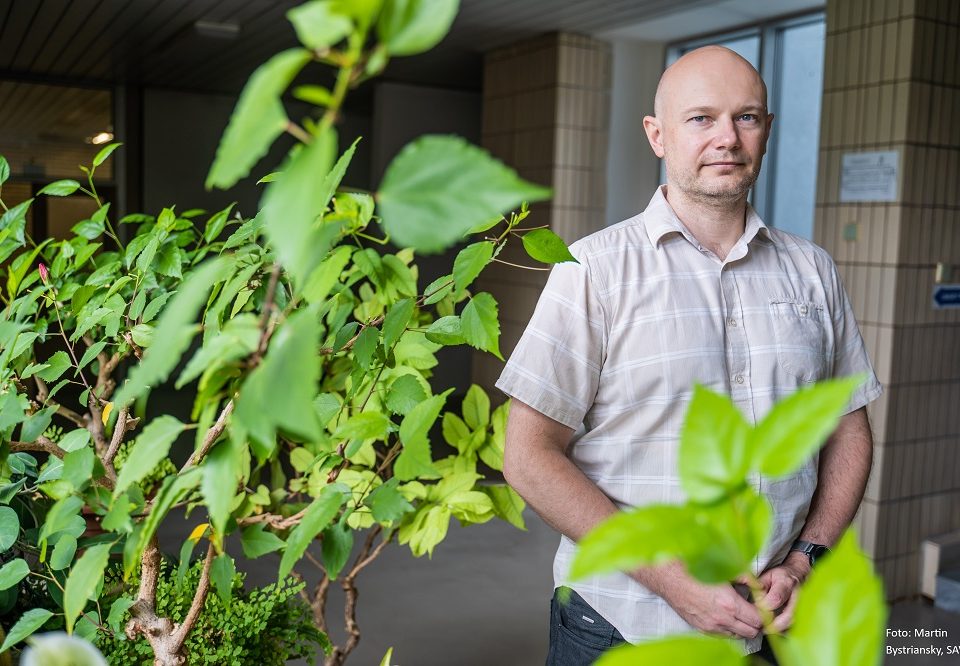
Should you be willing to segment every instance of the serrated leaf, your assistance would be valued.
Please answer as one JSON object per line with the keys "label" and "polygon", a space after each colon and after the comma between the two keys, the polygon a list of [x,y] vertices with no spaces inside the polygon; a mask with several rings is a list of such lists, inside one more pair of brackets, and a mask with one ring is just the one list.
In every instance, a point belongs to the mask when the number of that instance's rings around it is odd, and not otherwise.
{"label": "serrated leaf", "polygon": [[420,477],[435,477],[439,475],[433,465],[428,435],[429,431],[439,414],[447,397],[453,389],[449,389],[443,393],[432,397],[419,404],[406,415],[401,423],[399,434],[403,449],[394,464],[394,473],[399,480],[404,481]]}
{"label": "serrated leaf", "polygon": [[390,425],[389,419],[383,414],[377,411],[369,411],[356,414],[340,425],[334,433],[334,437],[338,439],[385,439]]}
{"label": "serrated leaf", "polygon": [[329,578],[335,580],[347,562],[353,548],[353,530],[348,526],[335,523],[324,529],[323,534],[321,552],[323,565]]}
{"label": "serrated leaf", "polygon": [[80,185],[76,180],[69,179],[60,180],[50,183],[39,190],[38,194],[44,194],[50,196],[57,196],[59,197],[71,195],[79,189]]}
{"label": "serrated leaf", "polygon": [[55,353],[46,361],[47,367],[37,372],[36,375],[47,382],[53,382],[60,378],[67,369],[71,367],[71,360],[66,351],[59,351]]}
{"label": "serrated leaf", "polygon": [[124,615],[129,608],[134,604],[135,600],[129,597],[118,597],[111,605],[107,620],[107,625],[112,628],[115,632],[120,632],[120,625]]}
{"label": "serrated leaf", "polygon": [[689,664],[717,666],[744,666],[746,663],[741,646],[733,640],[711,636],[687,635],[643,642],[637,645],[624,645],[605,652],[599,660],[595,662],[595,666],[634,666],[638,664],[671,664],[678,665]]}
{"label": "serrated leaf", "polygon": [[205,226],[203,237],[208,243],[213,242],[220,236],[228,220],[230,213],[235,205],[231,203],[229,206],[210,217]]}
{"label": "serrated leaf", "polygon": [[29,573],[29,567],[25,560],[18,558],[5,563],[0,570],[0,591],[8,589],[20,583]]}
{"label": "serrated leaf", "polygon": [[397,488],[400,479],[393,478],[373,490],[364,501],[365,505],[370,508],[373,517],[376,522],[384,524],[393,524],[407,513],[413,510],[413,506],[403,496]]}
{"label": "serrated leaf", "polygon": [[278,581],[282,581],[286,577],[314,539],[332,520],[344,502],[344,492],[348,489],[342,484],[331,484],[323,488],[318,496],[307,509],[301,521],[291,532],[287,540],[287,546],[284,551],[278,571]]}
{"label": "serrated leaf", "polygon": [[550,197],[550,191],[520,179],[513,170],[491,157],[488,153],[458,137],[433,135],[422,137],[407,145],[388,166],[378,194],[382,221],[394,244],[403,247],[411,247],[422,253],[437,253],[456,243],[471,228],[524,201],[538,201]]}
{"label": "serrated leaf", "polygon": [[289,84],[310,59],[309,51],[297,48],[284,51],[275,55],[255,71],[246,84],[218,147],[215,159],[206,182],[206,187],[228,188],[247,175],[252,167],[264,156],[274,141],[284,130],[288,121],[280,97]]}
{"label": "serrated leaf", "polygon": [[293,25],[299,40],[306,47],[313,50],[320,50],[325,49],[337,43],[350,34],[353,28],[351,19],[338,11],[339,5],[327,0],[313,0],[288,11],[286,15],[288,19]]}
{"label": "serrated leaf", "polygon": [[285,546],[285,542],[274,534],[266,530],[263,524],[257,523],[242,530],[241,537],[241,543],[244,554],[248,559],[255,559],[265,554],[279,550]]}
{"label": "serrated leaf", "polygon": [[460,317],[454,315],[450,315],[436,320],[429,326],[425,333],[426,338],[432,342],[447,346],[464,345],[466,341],[463,335]]}
{"label": "serrated leaf", "polygon": [[141,362],[131,370],[126,381],[112,398],[117,409],[121,409],[144,393],[148,388],[166,380],[188,347],[198,328],[194,324],[198,310],[206,300],[210,289],[228,269],[230,261],[220,258],[205,263],[191,273],[184,281],[165,309],[157,324],[152,345],[146,351]]}
{"label": "serrated leaf", "polygon": [[447,507],[439,505],[425,505],[420,508],[412,521],[400,527],[399,532],[399,540],[400,544],[409,543],[411,552],[416,558],[426,554],[431,557],[434,549],[445,537],[448,531],[451,513]]}
{"label": "serrated leaf", "polygon": [[579,263],[575,257],[571,254],[565,242],[555,233],[548,229],[535,229],[522,235],[521,239],[524,249],[531,258],[541,262],[551,264],[565,262],[574,262]]}
{"label": "serrated leaf", "polygon": [[429,50],[441,41],[448,32],[459,8],[459,0],[392,0],[384,5],[377,24],[379,39],[389,55],[404,56],[414,55]]}
{"label": "serrated leaf", "polygon": [[95,343],[86,350],[79,363],[79,369],[85,368],[107,345],[107,340],[102,340]]}
{"label": "serrated leaf", "polygon": [[260,335],[259,322],[254,315],[244,314],[229,320],[219,334],[205,341],[188,363],[174,385],[178,389],[198,377],[209,368],[232,362],[250,355],[258,346]]}
{"label": "serrated leaf", "polygon": [[461,328],[464,339],[472,347],[493,353],[497,358],[503,360],[499,348],[500,327],[498,317],[498,308],[496,300],[489,293],[483,292],[474,296],[461,313]]}
{"label": "serrated leaf", "polygon": [[750,464],[748,442],[750,427],[738,409],[729,398],[697,384],[681,432],[678,465],[682,486],[690,499],[701,502],[716,501],[728,492],[741,486],[745,483]]}
{"label": "serrated leaf", "polygon": [[438,302],[444,298],[449,294],[453,292],[454,286],[454,281],[452,275],[448,274],[437,279],[430,283],[424,291],[424,305],[431,305]]}
{"label": "serrated leaf", "polygon": [[153,420],[143,431],[137,439],[122,467],[119,471],[113,494],[114,499],[119,497],[122,492],[133,483],[137,483],[153,471],[160,462],[167,458],[171,446],[184,429],[184,424],[172,416],[164,415]]}
{"label": "serrated leaf", "polygon": [[390,308],[385,317],[382,329],[383,335],[383,344],[385,349],[392,347],[402,334],[414,313],[415,305],[412,299],[408,298],[397,302]]}
{"label": "serrated leaf", "polygon": [[386,405],[394,414],[406,414],[427,397],[423,388],[416,378],[410,375],[400,375],[390,386],[386,399]]}
{"label": "serrated leaf", "polygon": [[157,255],[155,269],[157,273],[176,278],[182,278],[182,260],[180,250],[174,243],[167,243],[162,246]]}
{"label": "serrated leaf", "polygon": [[63,603],[65,617],[68,633],[72,633],[77,616],[82,612],[97,586],[102,580],[103,572],[108,561],[111,544],[101,544],[88,548],[72,568],[64,586]]}
{"label": "serrated leaf", "polygon": [[22,641],[30,636],[43,626],[53,615],[52,611],[42,608],[35,608],[26,611],[9,631],[0,649],[0,653],[4,653],[11,647]]}
{"label": "serrated leaf", "polygon": [[825,381],[797,391],[787,398],[777,403],[755,428],[750,437],[750,446],[759,471],[763,474],[778,477],[792,473],[807,461],[823,444],[827,438],[835,429],[848,404],[853,391],[863,382],[864,376],[859,376]]}
{"label": "serrated leaf", "polygon": [[263,201],[264,229],[271,247],[275,249],[280,262],[291,277],[297,290],[302,289],[308,277],[326,255],[333,241],[329,228],[325,232],[317,223],[317,219],[322,215],[329,200],[323,188],[316,185],[319,177],[330,172],[336,147],[336,134],[328,128],[308,145],[296,152],[286,165],[280,178],[268,185]]}
{"label": "serrated leaf", "polygon": [[453,274],[456,292],[460,293],[472,284],[483,269],[493,258],[494,244],[488,241],[483,241],[469,245],[458,253],[454,261]]}
{"label": "serrated leaf", "polygon": [[327,298],[350,259],[353,249],[345,245],[335,249],[310,275],[302,291],[304,299],[311,304],[320,302]]}
{"label": "serrated leaf", "polygon": [[872,570],[869,560],[857,547],[853,531],[848,531],[829,555],[819,562],[799,592],[792,626],[786,638],[770,636],[781,663],[785,666],[802,666],[808,664],[861,664],[865,666],[876,666],[882,662],[886,616],[882,583]]}
{"label": "serrated leaf", "polygon": [[354,342],[352,349],[355,358],[359,366],[365,369],[369,368],[379,343],[380,337],[380,331],[374,326],[366,326],[360,333]]}
{"label": "serrated leaf", "polygon": [[70,229],[75,234],[88,240],[94,240],[100,237],[105,232],[105,225],[103,221],[89,219],[78,222]]}
{"label": "serrated leaf", "polygon": [[214,589],[223,602],[225,607],[229,609],[232,595],[232,585],[234,576],[236,572],[234,560],[226,553],[221,553],[214,558],[211,565],[210,572],[210,578]]}
{"label": "serrated leaf", "polygon": [[121,141],[120,142],[111,143],[105,146],[97,153],[92,162],[93,166],[96,167],[100,166],[116,149],[122,145]]}
{"label": "serrated leaf", "polygon": [[213,448],[202,463],[203,477],[201,483],[201,488],[213,527],[217,534],[224,534],[236,491],[240,476],[240,459],[241,452],[232,438],[226,438]]}

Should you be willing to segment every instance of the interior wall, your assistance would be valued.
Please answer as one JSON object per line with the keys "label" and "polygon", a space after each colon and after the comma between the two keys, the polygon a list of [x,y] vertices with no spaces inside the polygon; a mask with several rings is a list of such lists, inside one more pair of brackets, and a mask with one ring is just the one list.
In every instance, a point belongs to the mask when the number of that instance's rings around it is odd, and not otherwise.
{"label": "interior wall", "polygon": [[609,141],[607,163],[606,222],[608,226],[633,216],[644,209],[660,180],[660,161],[649,146],[641,121],[645,115],[653,115],[653,102],[660,76],[664,68],[666,43],[620,39],[612,42],[612,71],[610,135],[614,140]]}

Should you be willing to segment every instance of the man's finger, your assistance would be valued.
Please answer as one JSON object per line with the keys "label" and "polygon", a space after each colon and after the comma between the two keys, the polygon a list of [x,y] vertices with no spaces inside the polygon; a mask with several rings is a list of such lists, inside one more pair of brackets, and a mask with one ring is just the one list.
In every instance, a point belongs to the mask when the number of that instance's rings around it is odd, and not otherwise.
{"label": "man's finger", "polygon": [[775,618],[771,625],[771,629],[778,633],[785,631],[792,625],[794,611],[798,596],[796,588],[791,595],[790,598],[780,614]]}
{"label": "man's finger", "polygon": [[736,605],[734,611],[734,620],[758,630],[763,627],[763,622],[756,607],[752,604],[743,600],[738,595]]}
{"label": "man's finger", "polygon": [[750,639],[754,638],[760,633],[760,629],[758,627],[754,627],[737,619],[733,619],[728,626],[729,631],[733,632],[734,635],[741,638]]}
{"label": "man's finger", "polygon": [[768,610],[775,611],[785,604],[789,599],[793,588],[790,584],[789,579],[785,578],[777,577],[773,582],[761,603]]}

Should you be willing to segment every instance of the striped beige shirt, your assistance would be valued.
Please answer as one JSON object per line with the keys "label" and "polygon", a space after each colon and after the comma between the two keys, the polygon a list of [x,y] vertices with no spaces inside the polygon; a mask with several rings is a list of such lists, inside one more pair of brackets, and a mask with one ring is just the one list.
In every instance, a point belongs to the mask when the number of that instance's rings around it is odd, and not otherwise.
{"label": "striped beige shirt", "polygon": [[[869,377],[852,399],[849,412],[866,405],[882,393],[833,261],[824,250],[802,238],[768,227],[749,206],[743,235],[723,261],[700,244],[675,215],[660,188],[642,214],[583,238],[570,247],[579,262],[555,265],[530,322],[499,379],[497,388],[576,431],[568,456],[620,507],[685,501],[677,470],[678,434],[696,382],[729,395],[751,423],[759,421],[777,401],[806,383],[865,372]],[[630,641],[692,630],[668,604],[622,573],[579,581],[571,586]],[[772,503],[775,525],[769,542],[754,564],[755,574],[782,560],[802,528],[817,481],[816,457],[795,474],[775,482],[758,476],[751,481]],[[563,535],[554,563],[555,584],[564,586],[575,546]],[[745,645],[751,653],[759,647],[758,639]]]}

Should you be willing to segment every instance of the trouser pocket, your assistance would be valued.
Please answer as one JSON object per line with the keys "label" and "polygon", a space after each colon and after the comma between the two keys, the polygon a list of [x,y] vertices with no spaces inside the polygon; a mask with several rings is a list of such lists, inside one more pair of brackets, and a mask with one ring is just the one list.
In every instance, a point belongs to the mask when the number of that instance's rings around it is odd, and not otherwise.
{"label": "trouser pocket", "polygon": [[624,643],[623,636],[614,627],[575,592],[571,590],[565,602],[560,599],[561,595],[559,588],[551,601],[551,616],[550,649],[547,660],[547,666],[587,666],[592,663],[611,647]]}

